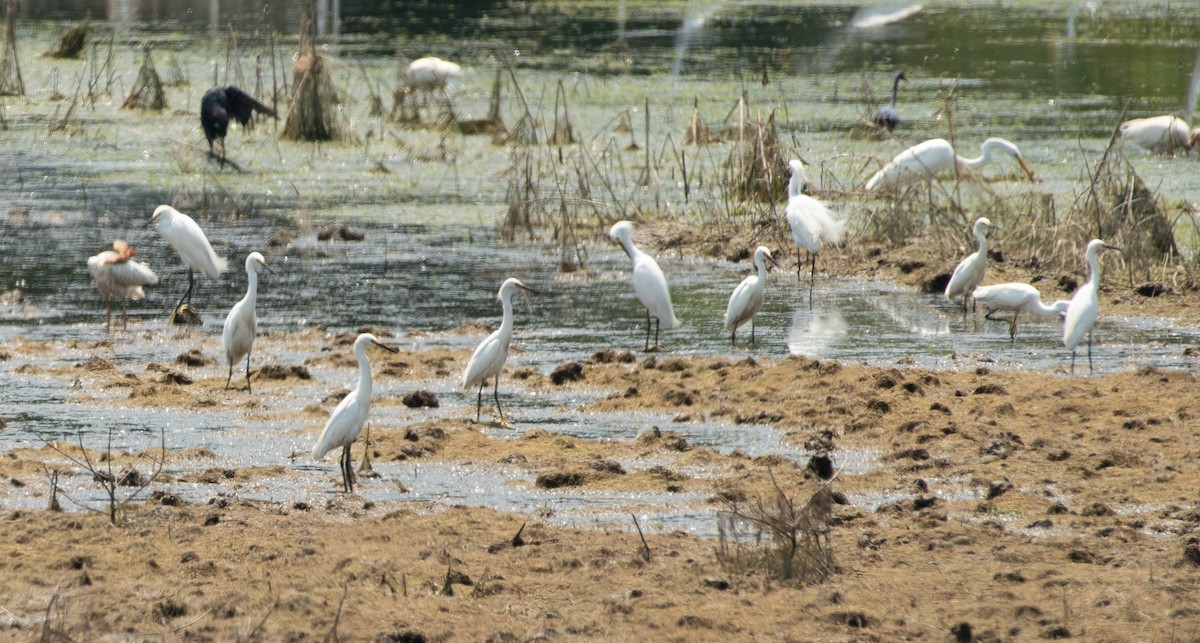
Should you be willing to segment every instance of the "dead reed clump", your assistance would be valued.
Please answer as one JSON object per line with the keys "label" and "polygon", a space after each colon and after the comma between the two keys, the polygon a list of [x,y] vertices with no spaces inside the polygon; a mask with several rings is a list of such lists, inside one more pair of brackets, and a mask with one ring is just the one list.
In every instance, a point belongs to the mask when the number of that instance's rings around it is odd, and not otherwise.
{"label": "dead reed clump", "polygon": [[19,64],[15,31],[15,25],[18,3],[12,0],[6,4],[6,24],[4,37],[3,52],[0,56],[0,95],[9,96],[21,96],[25,95],[25,90]]}
{"label": "dead reed clump", "polygon": [[324,141],[344,140],[347,135],[338,116],[338,98],[325,59],[315,49],[315,27],[307,12],[301,20],[300,39],[300,54],[293,67],[292,93],[285,126],[281,136],[286,140]]}
{"label": "dead reed clump", "polygon": [[720,136],[713,134],[710,128],[704,121],[698,109],[698,97],[694,101],[694,106],[687,130],[683,140],[683,145],[705,145],[713,143],[719,143],[721,140]]}
{"label": "dead reed clump", "polygon": [[735,200],[765,203],[774,201],[780,193],[786,193],[788,177],[781,169],[787,167],[788,160],[776,128],[774,110],[764,122],[745,119],[744,101],[740,101],[742,106],[739,110],[738,139],[727,162],[730,190]]}
{"label": "dead reed clump", "polygon": [[80,58],[86,45],[87,25],[77,25],[68,31],[63,37],[58,48],[46,53],[47,56],[62,59],[76,59]]}
{"label": "dead reed clump", "polygon": [[501,113],[501,104],[503,81],[503,70],[497,69],[489,102],[489,110],[487,116],[482,119],[467,119],[458,121],[459,132],[467,135],[478,134],[487,134],[496,137],[503,137],[507,132]]}
{"label": "dead reed clump", "polygon": [[163,86],[155,68],[152,58],[150,48],[146,47],[143,51],[143,62],[139,70],[137,78],[129,95],[122,104],[122,109],[133,109],[161,111],[167,107],[167,103]]}

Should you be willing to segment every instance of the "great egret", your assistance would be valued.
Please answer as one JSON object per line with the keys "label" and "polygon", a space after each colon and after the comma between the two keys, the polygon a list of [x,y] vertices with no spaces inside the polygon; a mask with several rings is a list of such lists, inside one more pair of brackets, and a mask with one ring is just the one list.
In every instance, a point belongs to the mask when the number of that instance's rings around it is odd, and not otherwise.
{"label": "great egret", "polygon": [[1043,316],[1061,316],[1066,313],[1070,302],[1066,300],[1057,300],[1049,305],[1042,303],[1040,293],[1034,286],[1024,283],[1003,283],[976,287],[971,295],[972,299],[986,310],[985,319],[996,319],[993,314],[1000,311],[1013,311],[1013,317],[1007,321],[1009,325],[1010,338],[1014,343],[1018,316],[1022,312]]}
{"label": "great egret", "polygon": [[190,307],[192,293],[194,286],[194,271],[200,271],[207,278],[214,279],[227,269],[227,260],[216,254],[204,232],[192,218],[185,214],[179,212],[169,205],[159,205],[151,216],[151,222],[156,224],[160,233],[178,253],[188,268],[189,287],[172,312],[172,316],[186,301]]}
{"label": "great egret", "polygon": [[1119,132],[1122,139],[1130,141],[1148,150],[1158,153],[1171,153],[1181,147],[1189,154],[1200,133],[1200,128],[1192,129],[1180,118],[1170,115],[1163,115],[1154,117],[1134,119],[1120,123]]}
{"label": "great egret", "polygon": [[794,159],[789,162],[791,173],[789,188],[789,196],[785,217],[790,228],[793,239],[797,247],[797,281],[801,278],[800,273],[802,265],[798,252],[802,248],[808,252],[811,264],[810,304],[812,300],[816,255],[824,244],[841,245],[845,231],[844,222],[834,218],[833,213],[820,201],[802,193],[803,187],[807,183],[805,170],[799,160]]}
{"label": "great egret", "polygon": [[635,294],[647,310],[645,350],[650,351],[650,316],[655,318],[654,346],[658,346],[659,325],[666,320],[669,329],[678,328],[682,322],[675,317],[665,276],[655,260],[632,244],[632,223],[628,221],[619,221],[612,226],[609,233],[610,238],[620,244],[633,263],[632,270],[632,277]]}
{"label": "great egret", "polygon": [[370,366],[366,352],[369,345],[375,345],[394,353],[399,351],[380,342],[371,333],[362,333],[355,340],[354,349],[359,369],[359,379],[358,386],[342,399],[329,418],[311,451],[312,460],[321,460],[326,453],[339,447],[343,449],[340,462],[345,492],[353,492],[353,474],[350,454],[352,445],[359,435],[367,418],[370,408],[372,392],[372,382]]}
{"label": "great egret", "polygon": [[978,247],[977,251],[968,256],[957,265],[945,289],[944,296],[949,301],[954,301],[961,296],[963,303],[963,312],[966,313],[968,297],[982,281],[986,270],[987,260],[987,241],[986,234],[995,226],[987,217],[981,217],[974,223],[973,232],[978,242]]}
{"label": "great egret", "polygon": [[736,345],[736,329],[749,321],[752,329],[751,344],[755,344],[754,332],[755,326],[754,319],[760,308],[763,301],[767,276],[766,261],[775,262],[768,248],[760,245],[754,255],[755,274],[746,277],[734,290],[729,300],[723,320],[725,330],[731,333],[731,345]]}
{"label": "great egret", "polygon": [[891,133],[900,122],[900,118],[896,111],[896,105],[898,93],[898,88],[900,81],[907,79],[904,71],[898,71],[895,75],[893,85],[892,97],[889,103],[874,112],[871,117],[871,121],[877,126],[885,129]]}
{"label": "great egret", "polygon": [[258,252],[252,252],[246,257],[245,266],[247,277],[247,288],[246,295],[232,307],[224,322],[223,335],[224,347],[229,369],[225,388],[228,389],[231,379],[234,365],[244,357],[246,361],[246,372],[247,392],[251,393],[250,372],[250,355],[257,331],[256,304],[258,270],[267,268],[264,257]]}
{"label": "great egret", "polygon": [[933,180],[938,174],[956,172],[960,175],[968,175],[974,170],[990,162],[994,151],[1012,156],[1030,179],[1034,180],[1033,174],[1026,164],[1016,145],[1002,138],[993,137],[987,139],[981,146],[982,155],[974,159],[967,159],[956,154],[949,142],[943,139],[933,139],[925,141],[907,149],[895,156],[893,160],[873,175],[864,188],[868,191],[894,190],[912,183]]}
{"label": "great egret", "polygon": [[436,93],[440,91],[444,94],[447,86],[460,84],[459,80],[462,74],[461,68],[458,64],[435,57],[424,57],[413,61],[406,67],[404,75],[406,94],[420,92],[425,98],[424,103],[428,104]]}
{"label": "great egret", "polygon": [[517,288],[536,293],[516,278],[509,278],[504,281],[499,290],[497,297],[502,305],[502,322],[500,327],[479,344],[469,361],[463,373],[462,384],[464,390],[468,392],[478,386],[477,414],[477,422],[481,421],[482,389],[488,379],[492,378],[495,384],[494,395],[501,424],[505,422],[498,395],[498,382],[501,371],[507,357],[514,326],[512,296]]}
{"label": "great egret", "polygon": [[1120,250],[1119,248],[1105,244],[1102,240],[1094,239],[1088,243],[1085,254],[1089,269],[1089,280],[1073,295],[1066,313],[1063,334],[1063,343],[1071,352],[1071,373],[1073,374],[1077,346],[1086,334],[1088,345],[1088,353],[1089,371],[1093,371],[1091,346],[1092,342],[1092,328],[1098,316],[1098,291],[1100,272],[1098,257],[1099,252],[1106,249]]}
{"label": "great egret", "polygon": [[106,307],[106,328],[111,331],[111,297],[119,297],[121,301],[123,328],[127,330],[127,317],[126,298],[137,300],[145,297],[143,286],[157,284],[158,276],[145,264],[130,259],[137,254],[125,241],[117,239],[112,243],[112,250],[107,250],[87,259],[88,271],[100,293],[104,296]]}
{"label": "great egret", "polygon": [[[226,160],[225,138],[231,117],[235,119],[245,127],[250,121],[254,111],[273,117],[277,117],[276,112],[237,87],[231,85],[210,88],[202,95],[200,118],[210,150],[210,157],[216,157],[223,164]],[[216,139],[220,140],[221,153],[218,157],[212,148]]]}

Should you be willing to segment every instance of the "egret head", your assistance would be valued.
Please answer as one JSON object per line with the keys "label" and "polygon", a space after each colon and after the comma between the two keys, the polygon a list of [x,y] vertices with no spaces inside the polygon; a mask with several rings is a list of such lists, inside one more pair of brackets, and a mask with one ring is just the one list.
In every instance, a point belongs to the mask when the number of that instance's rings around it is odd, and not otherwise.
{"label": "egret head", "polygon": [[772,265],[778,265],[774,259],[769,249],[765,246],[758,246],[754,255],[754,260],[757,265],[765,266],[768,263]]}
{"label": "egret head", "polygon": [[151,217],[151,223],[158,223],[164,220],[169,220],[179,213],[170,205],[161,205],[156,208]]}
{"label": "egret head", "polygon": [[993,149],[1001,151],[1011,156],[1016,160],[1031,182],[1036,180],[1032,172],[1025,162],[1017,146],[1008,140],[998,137],[991,137],[984,142],[982,147],[986,153],[988,149]]}
{"label": "egret head", "polygon": [[988,232],[989,232],[997,226],[986,217],[981,217],[976,220],[973,228],[976,235],[982,235],[986,236]]}
{"label": "egret head", "polygon": [[610,229],[609,235],[612,240],[620,244],[627,255],[632,256],[630,249],[632,232],[632,223],[626,220],[615,223]]}
{"label": "egret head", "polygon": [[368,346],[373,344],[390,352],[394,353],[398,353],[397,349],[388,346],[382,343],[371,333],[361,333],[356,339],[354,346],[355,352],[364,352]]}
{"label": "egret head", "polygon": [[245,269],[248,274],[252,272],[256,273],[263,269],[269,269],[262,254],[258,252],[252,252],[247,257],[245,263]]}
{"label": "egret head", "polygon": [[808,184],[806,172],[801,161],[797,159],[789,160],[789,167],[791,174],[791,178],[789,186],[789,197],[802,193],[804,186]]}
{"label": "egret head", "polygon": [[1086,255],[1089,257],[1094,257],[1104,250],[1119,250],[1121,248],[1107,244],[1099,239],[1094,239],[1088,243],[1086,250]]}
{"label": "egret head", "polygon": [[133,256],[136,256],[136,252],[122,239],[118,239],[113,242],[112,247],[113,251],[118,255],[118,261],[124,261]]}
{"label": "egret head", "polygon": [[502,301],[507,297],[511,297],[511,295],[517,288],[532,292],[538,292],[523,284],[521,281],[515,278],[507,278],[502,284],[498,292],[497,299]]}

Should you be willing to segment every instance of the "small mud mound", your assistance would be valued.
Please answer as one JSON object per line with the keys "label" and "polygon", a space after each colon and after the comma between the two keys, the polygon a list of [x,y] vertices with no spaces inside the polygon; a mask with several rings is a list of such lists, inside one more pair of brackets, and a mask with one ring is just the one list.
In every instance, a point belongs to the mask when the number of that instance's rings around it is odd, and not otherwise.
{"label": "small mud mound", "polygon": [[312,380],[311,373],[307,367],[302,365],[292,365],[268,364],[261,367],[255,374],[255,379],[266,380],[284,380],[292,378],[306,380]]}
{"label": "small mud mound", "polygon": [[336,224],[325,227],[318,231],[317,236],[318,241],[352,241],[356,242],[365,240],[366,234],[362,231],[348,226],[344,224]]}
{"label": "small mud mound", "polygon": [[175,361],[180,364],[190,367],[200,367],[210,365],[214,363],[213,359],[205,355],[198,349],[192,349],[178,355]]}
{"label": "small mud mound", "polygon": [[550,377],[552,383],[557,386],[570,382],[580,381],[584,379],[583,365],[581,363],[572,361],[563,363],[559,365],[551,372]]}
{"label": "small mud mound", "polygon": [[417,390],[406,394],[402,400],[404,405],[409,408],[439,408],[439,401],[436,395],[432,391],[424,390]]}

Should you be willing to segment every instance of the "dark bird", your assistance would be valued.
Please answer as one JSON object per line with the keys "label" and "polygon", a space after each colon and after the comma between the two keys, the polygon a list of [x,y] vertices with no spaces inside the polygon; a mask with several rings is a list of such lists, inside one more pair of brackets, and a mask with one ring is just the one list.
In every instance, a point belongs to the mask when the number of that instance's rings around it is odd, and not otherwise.
{"label": "dark bird", "polygon": [[[210,149],[210,155],[218,158],[223,165],[226,161],[225,139],[231,116],[244,126],[248,124],[255,111],[273,117],[277,117],[276,112],[234,85],[212,87],[202,96],[200,118]],[[213,150],[214,139],[221,139],[221,153],[218,157]]]}
{"label": "dark bird", "polygon": [[898,71],[894,77],[892,96],[889,103],[872,114],[871,121],[877,126],[884,128],[889,132],[893,131],[900,121],[900,116],[895,112],[899,82],[906,79],[904,71]]}

